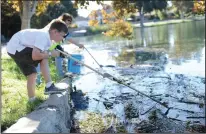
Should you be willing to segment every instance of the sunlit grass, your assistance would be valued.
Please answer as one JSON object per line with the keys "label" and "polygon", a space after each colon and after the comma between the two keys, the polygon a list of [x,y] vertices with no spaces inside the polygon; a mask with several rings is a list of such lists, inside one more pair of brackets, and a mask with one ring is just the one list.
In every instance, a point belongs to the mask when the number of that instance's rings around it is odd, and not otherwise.
{"label": "sunlit grass", "polygon": [[[44,88],[45,86],[44,81],[39,85],[36,86],[36,95],[37,99],[33,103],[29,103],[28,100],[26,81],[26,77],[22,74],[20,70],[16,64],[11,58],[7,56],[3,56],[1,60],[2,68],[2,73],[1,71],[2,77],[2,84],[1,82],[2,90],[2,104],[1,131],[3,131],[9,127],[13,124],[19,119],[32,111],[36,108],[43,102],[48,98],[44,94]],[[49,64],[52,78],[52,80],[56,82],[59,78],[56,72],[56,68],[55,66],[54,59],[49,60],[50,66]]]}

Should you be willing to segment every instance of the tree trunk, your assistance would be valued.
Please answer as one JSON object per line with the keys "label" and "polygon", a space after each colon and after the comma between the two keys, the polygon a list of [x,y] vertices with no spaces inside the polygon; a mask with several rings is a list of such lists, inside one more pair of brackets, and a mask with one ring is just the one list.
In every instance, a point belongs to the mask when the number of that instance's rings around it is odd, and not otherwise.
{"label": "tree trunk", "polygon": [[21,18],[22,24],[21,25],[21,29],[25,29],[30,28],[30,17],[31,19],[30,14],[30,1],[23,1],[23,10]]}
{"label": "tree trunk", "polygon": [[23,1],[23,7],[22,11],[23,11],[21,15],[20,14],[21,18],[22,23],[21,21],[22,25],[21,23],[21,29],[25,29],[30,28],[30,21],[32,16],[35,12],[36,7],[37,5],[37,1],[35,0],[33,1]]}
{"label": "tree trunk", "polygon": [[181,20],[182,19],[184,19],[184,12],[180,10],[179,12]]}
{"label": "tree trunk", "polygon": [[141,38],[141,46],[142,44],[145,48],[146,46],[145,47],[146,44],[144,42],[145,38],[144,40],[144,27],[142,27],[140,28]]}
{"label": "tree trunk", "polygon": [[142,5],[140,12],[140,26],[143,27],[144,27],[144,23],[143,25],[144,21],[144,18],[143,7]]}

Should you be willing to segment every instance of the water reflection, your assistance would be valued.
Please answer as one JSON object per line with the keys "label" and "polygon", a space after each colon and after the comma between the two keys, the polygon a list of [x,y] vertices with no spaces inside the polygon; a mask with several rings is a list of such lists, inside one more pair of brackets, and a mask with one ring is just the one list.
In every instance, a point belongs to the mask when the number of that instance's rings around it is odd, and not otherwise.
{"label": "water reflection", "polygon": [[[197,72],[199,70],[205,71],[204,66],[201,62],[205,61],[202,51],[204,50],[205,42],[205,21],[195,21],[191,22],[174,24],[152,27],[147,27],[143,29],[137,28],[133,31],[135,31],[134,36],[136,38],[130,41],[118,38],[114,39],[106,37],[102,35],[96,35],[76,38],[82,42],[83,41],[100,63],[105,64],[110,64],[114,65],[120,61],[130,64],[135,64],[135,57],[134,53],[126,53],[126,51],[133,51],[138,50],[143,48],[146,49],[153,49],[151,48],[161,49],[168,54],[168,61],[169,59],[168,65],[171,69],[169,70],[172,71],[172,65],[184,66],[186,62],[189,67],[184,68],[185,72],[190,72],[189,66],[190,67],[192,63],[194,66],[198,66]],[[86,52],[84,52],[86,59],[88,63],[94,62]],[[114,54],[108,54],[112,52]],[[119,64],[120,66],[125,64]],[[196,74],[200,74],[195,72],[194,72]],[[193,61],[198,61],[196,62]]]}
{"label": "water reflection", "polygon": [[187,59],[185,58],[180,58],[176,60],[171,60],[166,66],[165,72],[166,70],[166,72],[170,72],[178,74],[184,74],[188,75],[197,76],[205,77],[205,46],[199,53],[199,51],[194,54],[194,55]]}

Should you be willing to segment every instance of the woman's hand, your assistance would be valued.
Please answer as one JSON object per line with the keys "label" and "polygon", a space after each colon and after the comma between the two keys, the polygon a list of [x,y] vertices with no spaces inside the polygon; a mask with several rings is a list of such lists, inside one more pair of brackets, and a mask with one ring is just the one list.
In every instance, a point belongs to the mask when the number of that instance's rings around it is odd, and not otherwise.
{"label": "woman's hand", "polygon": [[84,45],[82,44],[78,44],[79,48],[84,48]]}

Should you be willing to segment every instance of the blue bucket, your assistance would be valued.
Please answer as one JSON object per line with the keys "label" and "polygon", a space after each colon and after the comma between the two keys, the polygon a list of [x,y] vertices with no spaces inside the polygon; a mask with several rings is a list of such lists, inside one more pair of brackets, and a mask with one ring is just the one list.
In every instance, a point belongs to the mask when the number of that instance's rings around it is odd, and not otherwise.
{"label": "blue bucket", "polygon": [[[69,58],[68,61],[68,72],[71,72],[76,74],[80,74],[81,70],[81,64],[80,64],[77,62]],[[82,61],[83,57],[81,54],[72,54],[71,56],[76,59],[80,61]]]}

